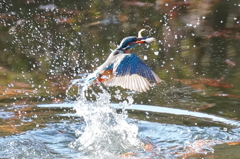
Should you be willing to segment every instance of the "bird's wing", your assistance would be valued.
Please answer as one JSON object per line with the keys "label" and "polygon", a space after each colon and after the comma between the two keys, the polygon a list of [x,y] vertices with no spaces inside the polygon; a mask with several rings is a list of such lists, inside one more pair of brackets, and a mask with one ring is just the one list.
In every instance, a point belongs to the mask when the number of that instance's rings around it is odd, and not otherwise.
{"label": "bird's wing", "polygon": [[122,54],[123,57],[121,58],[114,64],[113,69],[113,73],[114,77],[104,82],[107,85],[116,86],[120,86],[124,88],[128,88],[128,89],[137,91],[141,92],[149,90],[151,85],[150,82],[158,83],[162,81],[161,80],[144,62],[134,54],[130,53],[131,54]]}

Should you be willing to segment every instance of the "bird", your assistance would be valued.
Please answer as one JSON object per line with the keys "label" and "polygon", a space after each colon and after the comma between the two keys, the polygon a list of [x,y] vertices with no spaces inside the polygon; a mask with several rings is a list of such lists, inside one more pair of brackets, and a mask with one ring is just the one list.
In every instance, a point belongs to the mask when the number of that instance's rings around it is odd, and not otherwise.
{"label": "bird", "polygon": [[135,54],[130,52],[131,49],[138,44],[146,43],[150,43],[156,40],[152,37],[142,37],[141,33],[145,30],[143,29],[138,32],[138,36],[129,36],[123,39],[120,44],[116,49],[112,51],[106,61],[101,65],[92,73],[87,76],[84,83],[90,86],[94,83],[102,83],[108,86],[117,86],[134,91],[141,92],[145,92],[149,90],[153,83],[160,83],[162,80]]}

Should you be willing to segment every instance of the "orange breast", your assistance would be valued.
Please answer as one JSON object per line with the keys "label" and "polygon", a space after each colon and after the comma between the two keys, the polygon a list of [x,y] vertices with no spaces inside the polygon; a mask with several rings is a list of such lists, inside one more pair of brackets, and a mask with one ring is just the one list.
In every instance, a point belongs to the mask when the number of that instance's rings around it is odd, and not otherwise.
{"label": "orange breast", "polygon": [[97,79],[98,82],[103,82],[108,80],[112,78],[113,78],[113,70],[111,69],[109,70],[105,70],[101,72]]}

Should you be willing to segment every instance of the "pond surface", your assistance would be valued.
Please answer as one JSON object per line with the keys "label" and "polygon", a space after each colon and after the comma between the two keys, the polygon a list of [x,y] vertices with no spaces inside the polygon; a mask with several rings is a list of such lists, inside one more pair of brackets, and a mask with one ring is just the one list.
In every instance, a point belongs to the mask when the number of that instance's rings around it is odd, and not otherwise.
{"label": "pond surface", "polygon": [[[103,158],[187,158],[197,158],[237,158],[239,146],[239,129],[240,122],[222,117],[209,114],[178,109],[146,105],[137,105],[125,106],[128,111],[128,119],[125,113],[116,112],[116,110],[122,110],[118,104],[107,103],[107,101],[101,101],[101,104],[93,102],[87,104],[80,102],[73,104],[66,103],[58,104],[39,104],[30,108],[25,107],[25,111],[22,110],[23,106],[16,106],[17,111],[12,115],[8,109],[3,111],[7,114],[1,116],[10,125],[5,125],[5,132],[1,134],[1,139],[0,153],[2,158],[94,158],[98,157]],[[73,112],[74,106],[78,113]],[[109,94],[104,95],[109,97]]]}
{"label": "pond surface", "polygon": [[[154,159],[164,158],[168,159],[183,158],[202,158],[233,159],[240,158],[240,83],[239,51],[240,47],[239,28],[239,10],[240,4],[239,0],[193,1],[171,1],[166,0],[138,1],[86,1],[70,0],[54,1],[50,0],[40,1],[0,1],[0,16],[0,158],[84,158],[88,159],[101,158],[150,158]],[[109,54],[120,42],[124,37],[135,35],[142,29],[146,29],[144,36],[154,37],[158,40],[150,44],[139,45],[131,49],[164,81],[152,87],[149,91],[141,93],[131,91],[117,87],[107,87],[103,85],[92,85],[83,96],[81,85],[71,85],[76,81],[83,79],[105,61]]]}

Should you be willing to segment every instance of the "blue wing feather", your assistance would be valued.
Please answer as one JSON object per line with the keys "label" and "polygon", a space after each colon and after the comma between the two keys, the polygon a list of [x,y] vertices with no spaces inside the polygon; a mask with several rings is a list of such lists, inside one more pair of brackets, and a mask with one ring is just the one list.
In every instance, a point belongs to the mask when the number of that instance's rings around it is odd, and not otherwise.
{"label": "blue wing feather", "polygon": [[137,74],[141,76],[146,78],[151,81],[156,82],[156,80],[153,74],[151,69],[139,58],[134,54],[132,53],[128,54],[127,54],[116,67],[115,74],[115,76],[123,76],[128,75]]}

